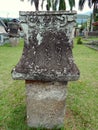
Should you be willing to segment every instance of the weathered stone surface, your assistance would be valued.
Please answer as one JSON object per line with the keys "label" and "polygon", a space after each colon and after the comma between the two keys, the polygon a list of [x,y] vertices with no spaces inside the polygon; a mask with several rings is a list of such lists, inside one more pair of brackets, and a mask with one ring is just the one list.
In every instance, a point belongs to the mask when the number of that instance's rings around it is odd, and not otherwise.
{"label": "weathered stone surface", "polygon": [[15,79],[36,80],[47,81],[62,81],[77,80],[79,77],[79,71],[74,62],[72,54],[72,48],[74,33],[75,21],[76,13],[74,12],[70,13],[70,12],[61,11],[59,12],[20,12],[20,20],[22,21],[22,25],[24,29],[25,33],[25,40],[23,52],[22,56],[20,61],[13,70],[12,73],[12,77]]}
{"label": "weathered stone surface", "polygon": [[9,22],[8,24],[9,32],[8,30],[9,37],[19,37],[18,31],[19,27],[19,23],[15,22]]}
{"label": "weathered stone surface", "polygon": [[42,126],[46,128],[52,128],[56,126],[62,126],[64,125],[65,113],[65,108],[66,90],[67,82],[61,83],[55,82],[34,82],[26,81],[27,99],[27,121],[29,126],[31,127],[35,127]]}
{"label": "weathered stone surface", "polygon": [[19,43],[19,38],[15,37],[11,37],[10,36],[9,41],[12,47],[13,46],[17,46]]}
{"label": "weathered stone surface", "polygon": [[20,12],[20,18],[25,34],[23,53],[21,58],[19,62],[16,66],[12,71],[12,75],[13,79],[21,79],[26,80],[27,100],[27,121],[29,126],[34,127],[42,126],[50,129],[54,127],[55,126],[64,125],[65,112],[65,108],[66,90],[67,82],[71,80],[77,80],[79,77],[79,71],[73,60],[72,51],[73,44],[74,30],[76,24],[75,21],[76,16],[76,12],[70,12],[60,11],[58,12]]}

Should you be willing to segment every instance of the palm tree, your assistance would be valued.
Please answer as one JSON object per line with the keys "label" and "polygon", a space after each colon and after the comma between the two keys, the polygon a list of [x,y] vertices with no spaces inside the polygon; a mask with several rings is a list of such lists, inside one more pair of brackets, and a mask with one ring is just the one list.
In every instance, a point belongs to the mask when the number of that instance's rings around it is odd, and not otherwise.
{"label": "palm tree", "polygon": [[[92,20],[91,18],[92,23],[96,21],[96,13],[98,13],[98,0],[88,0],[88,6],[91,8],[93,5],[93,9]],[[86,0],[79,0],[79,8],[81,11],[84,7]],[[93,27],[91,23],[91,31],[93,31]]]}
{"label": "palm tree", "polygon": [[[66,4],[65,0],[46,0],[42,0],[42,4],[41,5],[43,9],[43,5],[45,1],[47,1],[46,9],[49,10],[50,10],[51,7],[52,9],[53,10],[57,10],[57,5],[58,7],[59,5],[59,9],[58,10],[66,10]],[[34,3],[36,10],[38,10],[39,2],[39,0],[27,0],[31,2],[31,5]],[[71,12],[72,10],[75,5],[75,0],[68,0],[69,2]],[[23,1],[25,0],[20,0]]]}
{"label": "palm tree", "polygon": [[[59,10],[65,10],[66,8],[65,0],[47,0],[47,2],[46,9],[49,10],[50,10],[51,7],[52,9],[53,10],[57,10],[57,6],[59,5]],[[42,7],[43,9],[43,4],[45,0],[42,0]]]}
{"label": "palm tree", "polygon": [[[91,8],[93,5],[93,17],[95,21],[96,12],[98,8],[98,0],[88,0],[88,6]],[[86,0],[79,0],[79,8],[81,11],[84,7]]]}

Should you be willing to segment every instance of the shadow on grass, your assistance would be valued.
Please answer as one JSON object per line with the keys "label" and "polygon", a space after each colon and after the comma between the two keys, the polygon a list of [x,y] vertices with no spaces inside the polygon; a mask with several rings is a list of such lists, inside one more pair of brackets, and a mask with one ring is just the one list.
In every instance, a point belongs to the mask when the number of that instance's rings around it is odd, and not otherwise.
{"label": "shadow on grass", "polygon": [[9,120],[7,123],[7,124],[5,128],[5,130],[65,130],[64,127],[56,128],[58,127],[56,127],[52,129],[48,129],[40,127],[38,128],[31,128],[27,126],[26,117],[26,106],[22,104],[20,105],[15,107],[12,112]]}

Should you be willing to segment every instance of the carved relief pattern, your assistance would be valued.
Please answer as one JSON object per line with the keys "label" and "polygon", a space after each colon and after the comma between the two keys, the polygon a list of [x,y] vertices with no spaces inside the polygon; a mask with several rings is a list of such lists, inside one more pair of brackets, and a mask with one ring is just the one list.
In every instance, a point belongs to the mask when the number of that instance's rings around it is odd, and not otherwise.
{"label": "carved relief pattern", "polygon": [[[13,72],[13,77],[18,78],[24,79],[43,80],[51,81],[52,80],[62,81],[75,80],[79,77],[79,72],[75,64],[74,63],[72,53],[72,48],[73,32],[75,25],[75,20],[76,14],[74,13],[66,13],[64,12],[56,14],[54,12],[50,13],[40,12],[20,12],[20,20],[22,21],[22,25],[24,29],[25,35],[26,33],[25,40],[24,50],[20,61],[15,68],[14,74]],[[16,73],[22,73],[22,76],[18,77],[17,77]]]}

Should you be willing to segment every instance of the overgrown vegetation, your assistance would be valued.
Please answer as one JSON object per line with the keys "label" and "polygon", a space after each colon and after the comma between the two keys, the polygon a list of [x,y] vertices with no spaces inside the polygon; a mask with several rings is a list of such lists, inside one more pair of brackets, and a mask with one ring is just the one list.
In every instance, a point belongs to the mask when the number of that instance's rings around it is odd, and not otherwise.
{"label": "overgrown vegetation", "polygon": [[[66,103],[66,113],[65,126],[65,130],[97,130],[98,128],[98,77],[98,52],[83,45],[80,46],[76,44],[77,39],[75,39],[75,42],[73,52],[75,62],[80,70],[81,74],[80,79],[77,81],[69,82],[68,87],[68,93]],[[19,60],[22,53],[23,43],[23,41],[20,41],[20,43],[17,47],[3,46],[0,47],[0,130],[35,130],[35,128],[30,128],[27,126],[26,119],[26,102],[25,85],[24,81],[14,80],[11,77],[11,72],[12,68],[16,65]],[[36,129],[40,130],[40,128]],[[64,130],[64,128],[61,129]]]}

